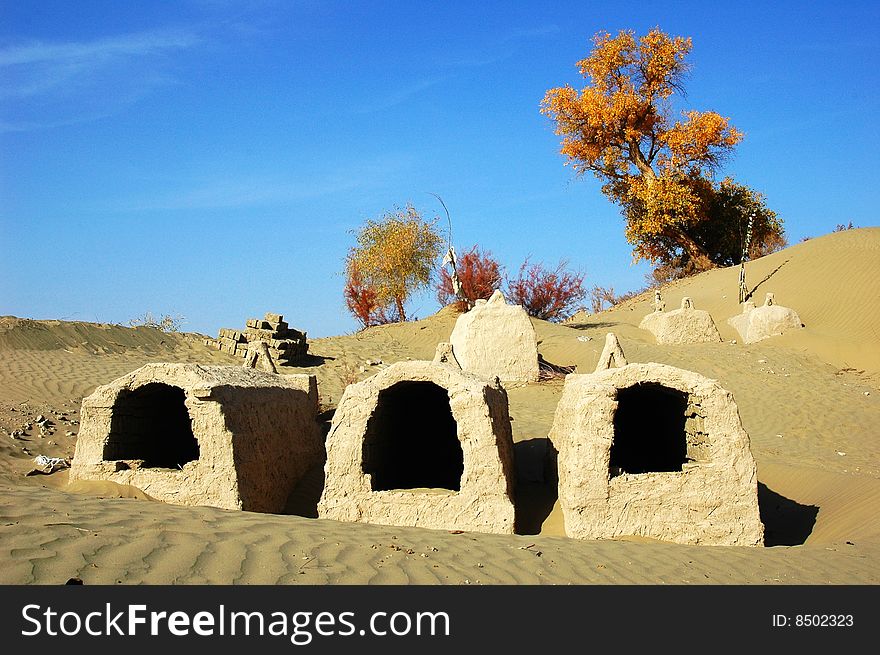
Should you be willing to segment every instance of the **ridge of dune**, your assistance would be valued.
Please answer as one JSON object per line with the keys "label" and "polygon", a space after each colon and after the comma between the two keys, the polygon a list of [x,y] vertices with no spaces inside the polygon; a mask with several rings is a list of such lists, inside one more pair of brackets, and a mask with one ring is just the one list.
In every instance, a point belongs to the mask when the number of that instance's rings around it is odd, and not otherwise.
{"label": "ridge of dune", "polygon": [[165,332],[155,327],[145,326],[130,327],[117,324],[54,320],[39,320],[9,316],[0,316],[0,351],[13,350],[40,350],[77,349],[102,354],[124,352],[131,349],[147,351],[162,351],[200,341],[206,337],[195,333]]}

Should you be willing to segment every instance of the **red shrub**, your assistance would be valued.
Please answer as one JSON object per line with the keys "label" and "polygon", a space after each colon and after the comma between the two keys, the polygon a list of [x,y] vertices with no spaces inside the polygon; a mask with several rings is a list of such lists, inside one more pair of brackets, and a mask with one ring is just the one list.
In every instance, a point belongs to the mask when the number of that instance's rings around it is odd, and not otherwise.
{"label": "red shrub", "polygon": [[478,299],[488,299],[494,291],[500,287],[502,279],[501,267],[489,251],[481,252],[476,245],[458,258],[456,269],[461,286],[463,301],[458,299],[454,292],[451,275],[445,267],[440,269],[437,298],[443,307],[455,301],[457,306],[462,312],[470,309]]}
{"label": "red shrub", "polygon": [[364,328],[391,322],[395,320],[393,316],[389,316],[385,307],[380,306],[377,302],[377,291],[366,284],[356,265],[350,261],[346,271],[347,275],[344,293],[347,308],[361,324]]}
{"label": "red shrub", "polygon": [[520,268],[517,278],[508,281],[508,297],[514,302],[523,306],[529,315],[541,319],[558,322],[568,317],[577,309],[577,305],[586,297],[587,292],[583,285],[584,273],[575,273],[565,270],[567,262],[561,261],[555,270],[546,270],[542,264],[529,265],[528,258]]}

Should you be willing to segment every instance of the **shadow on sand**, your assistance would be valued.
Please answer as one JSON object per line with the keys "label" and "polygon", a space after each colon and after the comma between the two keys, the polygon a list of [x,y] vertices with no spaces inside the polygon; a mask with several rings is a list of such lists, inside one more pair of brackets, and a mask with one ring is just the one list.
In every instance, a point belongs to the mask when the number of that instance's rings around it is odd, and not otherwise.
{"label": "shadow on sand", "polygon": [[556,464],[557,451],[548,438],[536,438],[514,443],[514,455],[516,478],[515,503],[515,533],[523,535],[536,535],[540,533],[543,525],[553,509],[558,497],[558,484]]}
{"label": "shadow on sand", "polygon": [[760,516],[765,528],[765,546],[791,546],[804,544],[812,531],[820,508],[813,505],[804,505],[783,496],[769,489],[764,483],[758,482],[758,497]]}
{"label": "shadow on sand", "polygon": [[777,272],[786,264],[791,260],[786,259],[778,266],[768,274],[749,291],[745,297],[745,301],[751,300],[754,295],[760,287],[772,277]]}
{"label": "shadow on sand", "polygon": [[283,514],[300,516],[308,518],[318,518],[317,506],[324,488],[325,480],[324,461],[314,466],[306,472],[289,496]]}
{"label": "shadow on sand", "polygon": [[564,323],[563,325],[570,328],[579,330],[600,329],[609,329],[620,325],[620,322],[606,321],[607,322],[587,323]]}
{"label": "shadow on sand", "polygon": [[336,359],[333,357],[319,355],[308,353],[293,366],[300,368],[314,367],[323,365],[327,361],[332,361]]}
{"label": "shadow on sand", "polygon": [[[300,516],[308,518],[318,518],[317,506],[325,486],[324,458],[320,463],[316,464],[306,472],[289,495],[283,514]],[[336,409],[333,407],[319,413],[317,418],[320,428],[323,440],[326,441]]]}

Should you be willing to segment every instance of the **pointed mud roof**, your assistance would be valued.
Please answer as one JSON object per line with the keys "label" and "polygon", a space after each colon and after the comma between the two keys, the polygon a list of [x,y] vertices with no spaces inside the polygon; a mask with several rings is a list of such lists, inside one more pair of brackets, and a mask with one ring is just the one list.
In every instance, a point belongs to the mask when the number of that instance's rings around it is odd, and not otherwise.
{"label": "pointed mud roof", "polygon": [[482,532],[509,533],[514,532],[513,474],[513,449],[506,391],[496,382],[489,382],[445,363],[418,361],[400,362],[361,382],[348,386],[336,410],[326,444],[325,486],[318,508],[319,517],[337,520]]}
{"label": "pointed mud roof", "polygon": [[568,537],[591,539],[635,535],[688,544],[731,545],[761,545],[764,533],[758,510],[756,468],[733,396],[714,381],[694,372],[656,363],[627,364],[616,338],[610,334],[595,374],[568,374],[549,437],[558,451],[559,498]]}
{"label": "pointed mud roof", "polygon": [[471,310],[459,316],[450,337],[455,357],[463,370],[487,379],[499,378],[504,381],[528,382],[537,380],[540,374],[538,359],[537,338],[536,333],[526,312],[521,306],[507,304],[501,290],[496,290],[488,301],[478,300]]}
{"label": "pointed mud roof", "polygon": [[737,330],[744,343],[749,344],[774,336],[780,335],[788,331],[805,327],[799,316],[793,309],[777,305],[773,293],[766,293],[764,305],[756,308],[752,301],[747,301],[742,304],[742,313],[728,319],[728,323]]}

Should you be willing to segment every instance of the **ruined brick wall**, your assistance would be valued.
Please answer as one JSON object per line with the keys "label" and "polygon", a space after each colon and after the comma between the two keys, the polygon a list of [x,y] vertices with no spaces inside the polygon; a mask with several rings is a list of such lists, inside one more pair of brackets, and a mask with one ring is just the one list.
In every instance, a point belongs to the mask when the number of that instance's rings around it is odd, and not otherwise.
{"label": "ruined brick wall", "polygon": [[220,328],[217,339],[206,339],[205,344],[228,354],[244,358],[247,353],[249,344],[260,341],[265,342],[276,365],[296,365],[304,359],[308,352],[306,333],[289,327],[281,314],[267,313],[263,319],[248,319],[244,330]]}

